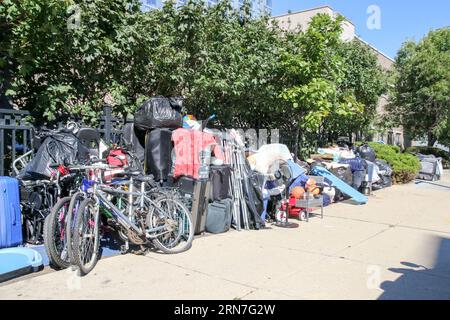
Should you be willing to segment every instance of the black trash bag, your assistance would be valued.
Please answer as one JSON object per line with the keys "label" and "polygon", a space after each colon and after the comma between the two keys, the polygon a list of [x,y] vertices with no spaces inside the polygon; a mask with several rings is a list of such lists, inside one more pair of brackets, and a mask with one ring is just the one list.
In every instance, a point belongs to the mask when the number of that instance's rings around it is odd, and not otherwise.
{"label": "black trash bag", "polygon": [[379,175],[384,176],[392,176],[393,171],[392,170],[391,166],[384,160],[376,160],[375,163],[378,167],[379,171]]}
{"label": "black trash bag", "polygon": [[72,132],[60,131],[50,131],[42,138],[42,142],[36,154],[30,163],[28,164],[19,177],[23,180],[45,180],[50,178],[56,169],[49,167],[55,165],[69,165],[78,162],[79,140]]}
{"label": "black trash bag", "polygon": [[134,123],[137,130],[146,131],[158,128],[167,128],[174,129],[181,128],[183,124],[182,113],[181,115],[182,101],[178,98],[169,98],[158,96],[159,97],[154,97],[144,103],[136,112],[134,116]]}
{"label": "black trash bag", "polygon": [[[332,173],[341,180],[350,185],[352,184],[353,180],[353,175],[350,166],[346,167],[343,166],[341,167],[334,168],[330,170],[331,172]],[[331,181],[327,181],[330,182],[331,184]]]}
{"label": "black trash bag", "polygon": [[393,186],[392,185],[392,173],[393,173],[392,169],[386,161],[382,160],[376,160],[374,165],[378,166],[378,173],[380,177],[380,180],[372,185],[372,189],[376,191],[379,190]]}
{"label": "black trash bag", "polygon": [[357,151],[362,159],[363,159],[367,160],[371,162],[375,162],[376,158],[376,154],[373,148],[372,148],[367,144],[361,145],[363,146],[358,147]]}

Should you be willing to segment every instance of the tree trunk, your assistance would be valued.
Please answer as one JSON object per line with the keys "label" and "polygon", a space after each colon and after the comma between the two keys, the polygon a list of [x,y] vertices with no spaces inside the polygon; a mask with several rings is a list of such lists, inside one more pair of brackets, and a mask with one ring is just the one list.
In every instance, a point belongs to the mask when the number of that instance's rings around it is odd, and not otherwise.
{"label": "tree trunk", "polygon": [[428,147],[434,147],[434,146],[437,141],[437,139],[435,135],[431,132],[429,132],[428,135]]}

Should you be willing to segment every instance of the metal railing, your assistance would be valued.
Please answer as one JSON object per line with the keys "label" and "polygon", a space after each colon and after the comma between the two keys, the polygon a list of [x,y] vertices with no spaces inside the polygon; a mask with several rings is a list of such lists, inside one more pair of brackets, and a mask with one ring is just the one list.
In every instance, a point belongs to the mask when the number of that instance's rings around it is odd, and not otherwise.
{"label": "metal railing", "polygon": [[[34,125],[26,120],[26,117],[30,115],[29,111],[25,111],[10,109],[0,109],[0,176],[11,175],[15,175],[13,168],[13,163],[21,156],[33,149],[33,139],[34,135],[37,130]],[[114,117],[110,106],[105,106],[103,110],[103,114],[99,119],[97,128],[105,142],[110,143],[118,143],[123,132],[123,128],[125,124],[134,121],[128,117],[126,120]],[[83,124],[81,119],[75,119],[76,122]]]}

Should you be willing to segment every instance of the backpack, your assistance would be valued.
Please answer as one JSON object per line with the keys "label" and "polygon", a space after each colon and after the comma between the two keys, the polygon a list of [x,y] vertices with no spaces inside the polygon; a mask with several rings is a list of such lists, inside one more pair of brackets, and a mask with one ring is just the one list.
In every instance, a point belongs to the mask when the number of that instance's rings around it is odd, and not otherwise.
{"label": "backpack", "polygon": [[109,165],[116,167],[123,167],[128,166],[129,162],[128,163],[127,153],[121,148],[114,148],[110,150],[106,160]]}

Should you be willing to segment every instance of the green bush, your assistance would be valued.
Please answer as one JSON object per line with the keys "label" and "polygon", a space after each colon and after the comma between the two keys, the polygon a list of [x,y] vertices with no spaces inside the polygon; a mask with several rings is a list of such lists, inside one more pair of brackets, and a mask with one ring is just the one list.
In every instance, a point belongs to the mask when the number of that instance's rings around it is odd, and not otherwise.
{"label": "green bush", "polygon": [[423,146],[419,147],[411,147],[406,149],[405,152],[412,154],[421,153],[419,154],[428,155],[433,155],[437,157],[439,157],[443,159],[443,165],[445,169],[450,169],[450,153],[445,151],[438,148]]}
{"label": "green bush", "polygon": [[397,184],[402,184],[410,182],[415,179],[421,167],[419,159],[415,156],[411,154],[407,153],[401,153],[399,146],[386,145],[374,142],[368,142],[369,146],[375,150],[378,159],[385,160],[392,167],[393,173],[393,182]]}

